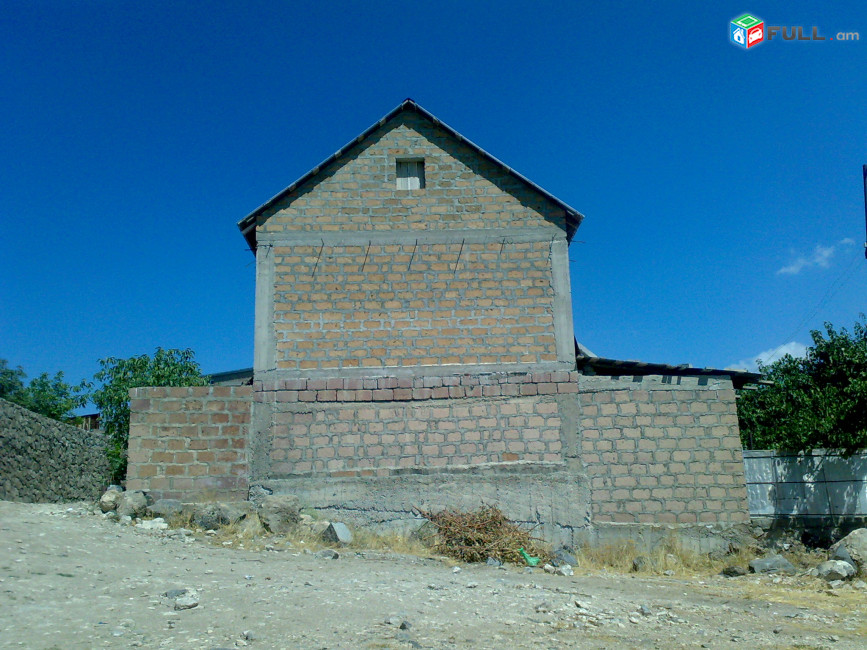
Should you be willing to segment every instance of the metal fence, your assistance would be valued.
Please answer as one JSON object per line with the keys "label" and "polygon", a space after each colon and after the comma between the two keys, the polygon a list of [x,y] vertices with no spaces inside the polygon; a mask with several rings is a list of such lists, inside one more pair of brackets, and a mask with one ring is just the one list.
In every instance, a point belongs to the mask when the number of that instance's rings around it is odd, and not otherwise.
{"label": "metal fence", "polygon": [[743,451],[750,513],[754,517],[859,517],[867,515],[867,453],[857,454],[846,459],[832,451],[816,450],[812,454],[798,455],[762,450]]}

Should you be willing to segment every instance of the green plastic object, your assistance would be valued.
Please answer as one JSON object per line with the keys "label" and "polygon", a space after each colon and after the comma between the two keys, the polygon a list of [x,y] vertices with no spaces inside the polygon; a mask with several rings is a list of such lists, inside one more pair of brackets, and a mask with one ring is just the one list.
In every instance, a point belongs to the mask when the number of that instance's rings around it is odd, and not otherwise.
{"label": "green plastic object", "polygon": [[533,567],[537,566],[540,562],[540,558],[531,556],[523,548],[519,548],[518,550],[521,555],[529,567]]}

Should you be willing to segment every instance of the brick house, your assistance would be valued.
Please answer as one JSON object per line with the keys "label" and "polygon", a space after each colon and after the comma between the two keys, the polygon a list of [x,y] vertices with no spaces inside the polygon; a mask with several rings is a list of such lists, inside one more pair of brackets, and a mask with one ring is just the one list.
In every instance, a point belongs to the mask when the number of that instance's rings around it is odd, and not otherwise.
{"label": "brick house", "polygon": [[128,485],[188,499],[204,488],[243,498],[263,492],[291,492],[325,513],[368,524],[405,525],[413,519],[413,507],[473,507],[484,501],[498,503],[512,518],[542,524],[547,536],[571,540],[613,524],[736,524],[748,519],[733,387],[755,378],[747,373],[621,362],[593,357],[574,341],[567,248],[583,216],[482,149],[408,99],[345,146],[238,223],[256,259],[254,385],[192,389],[135,389]]}

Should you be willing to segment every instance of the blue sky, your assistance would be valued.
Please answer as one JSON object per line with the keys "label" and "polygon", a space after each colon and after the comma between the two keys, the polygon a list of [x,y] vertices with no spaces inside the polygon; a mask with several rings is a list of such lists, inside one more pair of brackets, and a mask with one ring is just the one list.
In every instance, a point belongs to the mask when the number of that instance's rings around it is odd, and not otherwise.
{"label": "blue sky", "polygon": [[[577,338],[600,356],[723,368],[786,344],[795,351],[824,320],[849,327],[865,308],[867,274],[861,165],[867,163],[867,9],[862,1],[826,3],[772,2],[733,3],[361,2],[346,3],[12,0],[0,10],[0,214],[4,243],[0,261],[0,357],[34,375],[63,369],[70,379],[91,378],[101,357],[150,353],[157,347],[192,347],[206,373],[252,366],[254,264],[235,223],[409,96],[466,136],[587,216],[569,251]],[[860,32],[860,41],[783,41],[780,37],[745,51],[728,42],[729,22],[746,11],[773,25],[804,27],[804,33]]]}

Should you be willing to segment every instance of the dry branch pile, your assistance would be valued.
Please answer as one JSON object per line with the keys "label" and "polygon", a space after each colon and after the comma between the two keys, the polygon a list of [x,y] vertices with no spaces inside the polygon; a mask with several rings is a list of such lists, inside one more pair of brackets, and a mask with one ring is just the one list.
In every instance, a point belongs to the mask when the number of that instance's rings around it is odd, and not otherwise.
{"label": "dry branch pile", "polygon": [[416,508],[419,513],[435,525],[437,529],[435,544],[436,551],[465,562],[485,562],[489,557],[505,562],[525,564],[518,550],[522,548],[531,555],[547,560],[551,554],[539,539],[533,537],[530,532],[509,521],[497,507],[485,504],[479,510],[471,512],[461,512],[449,509],[434,513]]}

